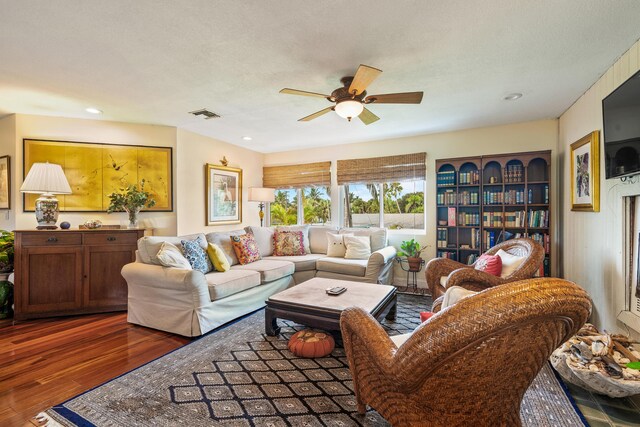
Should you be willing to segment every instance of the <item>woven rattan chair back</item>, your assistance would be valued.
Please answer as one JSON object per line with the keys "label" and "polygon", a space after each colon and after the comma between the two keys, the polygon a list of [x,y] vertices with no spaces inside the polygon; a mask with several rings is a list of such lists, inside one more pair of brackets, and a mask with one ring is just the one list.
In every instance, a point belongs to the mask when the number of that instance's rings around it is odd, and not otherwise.
{"label": "woven rattan chair back", "polygon": [[343,312],[341,323],[344,343],[352,374],[359,410],[364,410],[367,403],[395,426],[521,426],[519,414],[521,402],[525,392],[554,349],[576,333],[589,316],[591,305],[588,295],[578,285],[559,279],[531,279],[492,288],[465,299],[439,313],[417,328],[409,340],[397,350],[380,326],[368,313],[352,307]]}

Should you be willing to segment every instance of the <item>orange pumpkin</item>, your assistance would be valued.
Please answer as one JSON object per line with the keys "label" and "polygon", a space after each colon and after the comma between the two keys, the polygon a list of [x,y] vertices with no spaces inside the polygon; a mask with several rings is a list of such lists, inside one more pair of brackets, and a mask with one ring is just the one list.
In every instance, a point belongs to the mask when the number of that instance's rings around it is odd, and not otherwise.
{"label": "orange pumpkin", "polygon": [[291,337],[288,344],[288,348],[295,356],[307,358],[325,357],[332,352],[335,346],[335,342],[331,334],[323,332],[306,329],[297,332]]}

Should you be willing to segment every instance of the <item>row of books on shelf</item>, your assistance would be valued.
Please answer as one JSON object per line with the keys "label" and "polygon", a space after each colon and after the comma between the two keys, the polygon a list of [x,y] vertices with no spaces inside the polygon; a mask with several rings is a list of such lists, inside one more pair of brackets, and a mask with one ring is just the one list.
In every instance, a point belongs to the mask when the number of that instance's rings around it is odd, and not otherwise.
{"label": "row of books on shelf", "polygon": [[528,211],[528,227],[535,228],[545,228],[549,227],[549,210],[536,210],[534,211]]}
{"label": "row of books on shelf", "polygon": [[483,227],[502,227],[503,225],[507,228],[518,228],[527,226],[531,228],[548,228],[549,224],[549,215],[548,210],[532,210],[528,211],[520,210],[522,211],[502,212],[483,212]]}
{"label": "row of books on shelf", "polygon": [[455,186],[456,184],[456,172],[454,171],[444,171],[442,172],[438,172],[437,175],[437,181],[436,183],[438,187],[451,186]]}
{"label": "row of books on shelf", "polygon": [[459,193],[458,198],[458,203],[461,205],[478,205],[479,203],[479,192],[477,191],[463,191]]}
{"label": "row of books on shelf", "polygon": [[478,213],[474,213],[460,212],[458,215],[458,225],[461,226],[479,226],[480,224],[480,214]]}
{"label": "row of books on shelf", "polygon": [[546,233],[531,233],[530,232],[529,237],[540,244],[544,249],[546,254],[549,254],[550,250],[550,235]]}
{"label": "row of books on shelf", "polygon": [[503,172],[504,180],[505,183],[519,183],[524,181],[524,169],[523,165],[507,165]]}
{"label": "row of books on shelf", "polygon": [[442,192],[437,194],[437,204],[440,205],[452,205],[456,204],[457,200],[457,194],[452,190],[446,190],[448,191]]}
{"label": "row of books on shelf", "polygon": [[457,193],[452,190],[447,190],[437,194],[437,204],[441,206],[444,205],[454,205],[457,203],[461,205],[479,205],[479,192],[475,191],[464,191]]}
{"label": "row of books on shelf", "polygon": [[514,233],[499,231],[493,231],[483,230],[483,249],[487,250],[500,243],[506,238],[507,240],[517,238],[528,237],[537,242],[544,248],[546,254],[549,254],[550,250],[550,235],[547,233]]}
{"label": "row of books on shelf", "polygon": [[[504,204],[525,204],[525,194],[524,189],[520,190],[515,190],[511,189],[513,190],[508,190],[504,192]],[[529,203],[532,203],[532,196],[529,201]]]}
{"label": "row of books on shelf", "polygon": [[[515,189],[505,191],[487,190],[483,192],[483,204],[487,205],[514,204],[525,204],[525,193],[524,189],[517,190]],[[535,202],[539,203],[548,204],[549,202],[549,196],[548,185],[545,185],[543,193],[534,199],[534,192],[532,188],[529,188],[527,194],[527,203],[531,204]]]}
{"label": "row of books on shelf", "polygon": [[[449,230],[445,227],[437,227],[437,248],[443,249],[446,248],[452,249],[456,249],[456,243],[449,243]],[[459,249],[467,249],[474,250],[479,248],[480,238],[480,228],[476,229],[471,229],[471,234],[470,242],[460,245]]]}
{"label": "row of books on shelf", "polygon": [[480,181],[480,174],[479,170],[471,170],[473,171],[464,172],[460,172],[459,175],[459,184],[462,185],[478,185]]}

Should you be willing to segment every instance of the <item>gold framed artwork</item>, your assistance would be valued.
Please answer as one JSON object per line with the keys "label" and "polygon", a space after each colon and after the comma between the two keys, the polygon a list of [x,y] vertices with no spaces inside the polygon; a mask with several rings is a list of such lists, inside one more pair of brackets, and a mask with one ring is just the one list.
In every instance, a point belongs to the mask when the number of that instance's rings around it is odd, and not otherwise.
{"label": "gold framed artwork", "polygon": [[571,144],[570,163],[571,161],[571,210],[575,211],[596,212],[600,212],[600,164],[599,153],[600,149],[599,138],[599,131],[594,131]]}
{"label": "gold framed artwork", "polygon": [[4,210],[6,209],[10,209],[11,189],[10,156],[6,155],[0,157],[0,209]]}
{"label": "gold framed artwork", "polygon": [[[124,187],[134,184],[139,184],[141,180],[145,179],[145,190],[149,192],[156,202],[155,207],[144,210],[155,211],[173,211],[173,203],[172,148],[147,146],[106,144],[100,143],[23,139],[23,177],[25,177],[33,164],[39,162],[49,162],[61,165],[72,190],[72,195],[58,195],[60,211],[69,212],[105,212],[110,204],[109,194],[120,191]],[[37,194],[25,194],[23,198],[23,211],[33,213]]]}
{"label": "gold framed artwork", "polygon": [[234,224],[242,222],[242,169],[235,168],[210,164],[205,164],[206,212],[206,225],[215,225]]}

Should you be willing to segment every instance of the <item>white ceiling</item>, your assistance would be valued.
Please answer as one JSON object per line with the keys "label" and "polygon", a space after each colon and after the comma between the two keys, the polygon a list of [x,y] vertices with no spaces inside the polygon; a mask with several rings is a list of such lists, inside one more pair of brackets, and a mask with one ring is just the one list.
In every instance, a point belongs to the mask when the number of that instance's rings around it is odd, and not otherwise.
{"label": "white ceiling", "polygon": [[[640,0],[500,0],[330,1],[94,0],[0,0],[0,115],[17,113],[96,118],[83,110],[92,105],[105,111],[100,119],[176,126],[264,153],[330,144],[339,144],[558,117],[640,37]],[[424,90],[422,105],[373,105],[369,108],[382,119],[366,127],[358,119],[350,123],[331,112],[309,123],[296,120],[330,105],[325,99],[278,94],[283,87],[327,93],[340,86],[340,77],[353,74],[360,63],[383,69],[383,73],[368,89],[369,94]],[[205,107],[223,116],[219,119],[203,120],[186,113]],[[513,91],[525,94],[519,101],[507,102],[502,98]],[[253,141],[242,141],[244,135],[253,136]]]}

